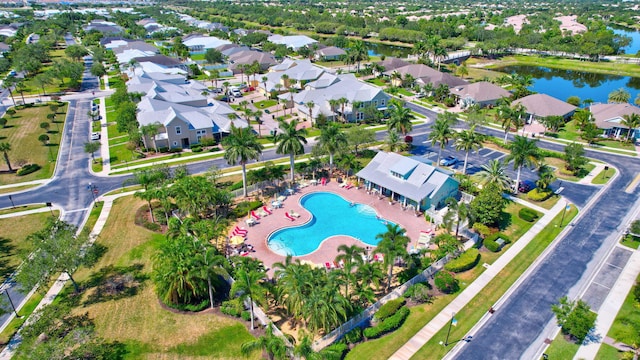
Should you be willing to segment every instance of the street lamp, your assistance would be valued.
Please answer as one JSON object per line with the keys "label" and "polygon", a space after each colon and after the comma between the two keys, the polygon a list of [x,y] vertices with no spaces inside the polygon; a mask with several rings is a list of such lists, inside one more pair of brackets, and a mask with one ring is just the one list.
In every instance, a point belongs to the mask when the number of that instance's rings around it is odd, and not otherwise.
{"label": "street lamp", "polygon": [[17,309],[16,309],[12,300],[8,292],[8,288],[9,287],[5,288],[4,292],[6,295],[10,305],[17,318],[22,318],[22,316],[21,316],[17,313]]}
{"label": "street lamp", "polygon": [[98,187],[90,182],[89,183],[87,189],[91,192],[93,199],[94,203],[94,207],[96,207],[98,206],[96,200],[97,202],[96,196],[98,193]]}
{"label": "street lamp", "polygon": [[8,197],[11,202],[12,206],[12,208],[15,208],[15,206],[12,196],[13,195],[9,195]]}
{"label": "street lamp", "polygon": [[566,212],[566,211],[570,209],[570,205],[567,201],[566,205],[563,210],[560,226],[562,229],[564,220]]}
{"label": "street lamp", "polygon": [[457,320],[455,318],[455,312],[452,312],[452,315],[449,325],[446,338],[444,344],[443,344],[445,347],[449,345],[448,341],[449,339],[451,328],[455,321],[456,324],[457,322]]}

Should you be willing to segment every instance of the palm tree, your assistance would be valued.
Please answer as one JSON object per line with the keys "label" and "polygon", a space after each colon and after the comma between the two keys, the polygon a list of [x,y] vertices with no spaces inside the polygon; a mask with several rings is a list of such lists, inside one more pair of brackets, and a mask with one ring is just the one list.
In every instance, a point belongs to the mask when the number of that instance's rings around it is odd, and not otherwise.
{"label": "palm tree", "polygon": [[211,81],[212,87],[213,87],[217,88],[218,80],[220,74],[219,70],[215,69],[209,71],[209,78]]}
{"label": "palm tree", "polygon": [[332,172],[335,153],[343,149],[348,145],[348,141],[345,133],[339,128],[338,124],[334,123],[331,123],[321,129],[320,135],[318,139],[318,146],[325,151],[329,153],[329,158],[330,172]]}
{"label": "palm tree", "polygon": [[361,62],[369,59],[368,55],[368,51],[365,43],[361,40],[357,40],[352,43],[350,50],[351,55],[352,53],[353,59],[357,64],[357,72],[360,73],[360,66]]}
{"label": "palm tree", "polygon": [[305,128],[297,129],[299,123],[297,119],[295,119],[288,123],[283,120],[278,121],[280,130],[274,137],[274,143],[277,143],[276,154],[289,154],[290,158],[290,181],[294,182],[294,168],[295,156],[304,153],[304,144],[308,143],[305,136],[307,132]]}
{"label": "palm tree", "polygon": [[636,113],[629,113],[631,114],[626,114],[622,116],[621,124],[627,127],[628,127],[628,131],[626,139],[628,142],[631,136],[631,135],[635,133],[635,129],[639,127],[640,125],[640,116]]}
{"label": "palm tree", "polygon": [[[470,220],[472,215],[471,209],[469,203],[459,202],[453,197],[446,198],[446,203],[448,207],[448,210],[445,216],[445,224],[451,221],[455,221],[456,226],[455,235],[456,239],[458,238],[460,223],[466,220]],[[473,221],[469,221],[470,224]]]}
{"label": "palm tree", "polygon": [[380,240],[375,251],[384,254],[384,264],[388,269],[388,274],[386,286],[386,290],[388,291],[390,287],[392,279],[394,262],[395,263],[397,257],[405,257],[407,253],[407,249],[406,248],[410,240],[405,234],[406,231],[397,224],[386,224],[387,232],[376,235],[376,239]]}
{"label": "palm tree", "polygon": [[514,164],[514,169],[517,169],[517,175],[515,185],[519,184],[521,169],[524,166],[530,167],[538,164],[540,159],[539,150],[536,144],[536,140],[530,140],[525,137],[516,135],[514,141],[511,143],[510,148],[511,153],[505,158],[505,162],[507,163],[513,160]]}
{"label": "palm tree", "polygon": [[556,179],[554,173],[554,169],[548,165],[543,164],[538,167],[538,174],[539,178],[536,182],[536,184],[539,188],[543,190],[547,189],[550,184]]}
{"label": "palm tree", "polygon": [[265,334],[254,340],[246,342],[241,345],[241,353],[246,356],[257,350],[262,350],[266,352],[269,360],[282,359],[287,359],[286,346],[283,339],[273,333],[273,327],[272,323],[269,323],[266,329]]}
{"label": "palm tree", "polygon": [[272,266],[275,270],[274,277],[278,279],[277,285],[280,290],[279,302],[283,305],[289,314],[304,321],[303,312],[303,308],[307,297],[311,290],[313,283],[314,273],[310,266],[306,265],[301,265],[298,260],[293,264],[290,256],[288,256],[284,263],[276,263]]}
{"label": "palm tree", "polygon": [[0,152],[2,152],[4,157],[4,159],[8,167],[9,171],[9,172],[13,172],[8,154],[8,152],[12,150],[11,147],[10,143],[5,142],[1,142],[3,143],[0,143]]}
{"label": "palm tree", "polygon": [[337,161],[338,165],[344,170],[346,171],[348,177],[351,176],[351,171],[359,171],[362,167],[361,163],[357,159],[355,155],[351,153],[346,153],[341,155]]}
{"label": "palm tree", "polygon": [[504,191],[510,188],[511,180],[506,172],[505,163],[498,160],[491,160],[486,164],[482,165],[482,170],[474,175],[482,186],[486,186],[491,184],[495,184],[499,188]]}
{"label": "palm tree", "polygon": [[339,253],[335,258],[336,262],[342,262],[345,279],[345,297],[350,300],[349,291],[349,283],[353,276],[353,269],[359,265],[363,263],[362,254],[364,253],[364,249],[356,245],[349,246],[342,243],[337,249]]}
{"label": "palm tree", "polygon": [[254,309],[253,304],[255,300],[259,302],[264,301],[264,289],[261,285],[261,281],[265,278],[265,274],[254,271],[247,271],[244,269],[239,269],[236,273],[236,278],[231,288],[231,295],[237,295],[241,301],[249,301],[251,320],[251,330],[254,330]]}
{"label": "palm tree", "polygon": [[387,136],[385,140],[385,144],[387,145],[388,151],[393,152],[395,152],[403,148],[404,143],[396,130],[389,130],[387,134]]}
{"label": "palm tree", "polygon": [[[400,86],[402,83],[402,74],[395,70],[394,70],[391,75],[390,77],[394,86]],[[398,84],[398,85],[394,85],[396,84]]]}
{"label": "palm tree", "polygon": [[147,150],[149,147],[147,143],[147,138],[151,138],[155,151],[158,152],[158,150],[156,142],[155,137],[159,132],[160,124],[156,122],[157,123],[154,123],[142,126],[140,128],[144,145]]}
{"label": "palm tree", "polygon": [[587,124],[592,122],[592,116],[591,112],[587,109],[579,109],[573,114],[572,119],[575,120],[577,127],[581,130],[585,128]]}
{"label": "palm tree", "polygon": [[608,102],[613,103],[627,103],[630,101],[631,95],[623,88],[619,88],[619,89],[612,91],[608,96]]}
{"label": "palm tree", "polygon": [[13,93],[13,87],[18,81],[16,77],[14,76],[7,76],[9,77],[5,78],[2,84],[2,88],[6,89],[8,90],[14,106],[16,105],[15,99]]}
{"label": "palm tree", "polygon": [[432,146],[435,146],[436,142],[440,144],[436,166],[439,166],[442,151],[446,146],[453,137],[454,139],[454,133],[449,124],[448,120],[440,118],[442,119],[436,119],[436,121],[429,136]]}
{"label": "palm tree", "polygon": [[305,105],[308,109],[308,112],[311,124],[313,124],[314,121],[313,116],[313,109],[315,105],[314,101],[309,101],[305,103]]}
{"label": "palm tree", "polygon": [[242,128],[237,128],[232,124],[230,133],[222,142],[225,152],[224,157],[231,166],[239,162],[242,168],[243,190],[243,196],[247,197],[246,172],[246,165],[249,160],[257,160],[262,153],[263,147],[260,143],[250,127]]}
{"label": "palm tree", "polygon": [[348,98],[342,97],[338,99],[338,102],[341,107],[341,113],[343,120],[343,122],[346,122],[347,120],[345,112],[345,107],[349,102]]}
{"label": "palm tree", "polygon": [[474,127],[470,129],[461,131],[457,136],[455,142],[455,146],[456,150],[461,151],[465,151],[465,156],[463,170],[462,174],[466,174],[466,172],[468,161],[468,156],[471,151],[478,151],[481,147],[484,140],[484,135],[482,134],[476,133]]}
{"label": "palm tree", "polygon": [[263,76],[262,75],[261,80],[263,84],[264,90],[266,95],[268,95],[267,84],[268,78],[267,76]]}
{"label": "palm tree", "polygon": [[328,102],[330,106],[332,113],[333,121],[337,120],[336,119],[336,115],[337,109],[340,105],[340,103],[339,99],[329,99]]}
{"label": "palm tree", "polygon": [[380,267],[380,263],[376,262],[368,262],[359,266],[356,271],[356,277],[361,280],[363,284],[372,285],[377,289],[379,289],[380,281],[383,280],[385,275]]}
{"label": "palm tree", "polygon": [[296,357],[308,360],[319,360],[324,359],[323,355],[314,351],[312,344],[312,339],[309,335],[305,334],[300,341],[295,347],[293,352]]}
{"label": "palm tree", "polygon": [[405,136],[412,130],[412,125],[411,120],[413,116],[410,109],[404,106],[404,103],[396,100],[391,100],[391,106],[390,117],[387,124],[389,130],[393,129],[399,131]]}
{"label": "palm tree", "polygon": [[213,296],[215,289],[213,285],[214,280],[219,279],[219,276],[228,277],[228,272],[223,267],[226,262],[226,258],[222,255],[220,255],[216,249],[211,246],[201,244],[201,250],[197,252],[194,259],[201,274],[201,276],[207,280],[207,284],[210,304],[210,308],[214,309],[214,298]]}

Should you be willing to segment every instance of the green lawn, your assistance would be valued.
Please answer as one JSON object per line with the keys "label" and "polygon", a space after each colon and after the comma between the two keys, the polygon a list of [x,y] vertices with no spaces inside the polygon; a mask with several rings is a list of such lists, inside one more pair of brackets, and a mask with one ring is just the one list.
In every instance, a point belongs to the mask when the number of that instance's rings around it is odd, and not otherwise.
{"label": "green lawn", "polygon": [[366,82],[382,87],[386,86],[388,84],[382,79],[378,78],[374,78],[372,79],[366,80]]}
{"label": "green lawn", "polygon": [[613,360],[622,359],[622,355],[623,353],[618,351],[617,349],[612,346],[602,343],[604,344],[601,344],[600,348],[595,358],[597,360]]}
{"label": "green lawn", "polygon": [[616,172],[615,168],[611,167],[610,166],[608,170],[604,170],[604,169],[592,180],[592,184],[604,184],[608,182],[615,174]]}
{"label": "green lawn", "polygon": [[[58,108],[55,122],[51,123],[46,117],[51,111],[47,105],[35,106],[30,108],[18,109],[13,116],[5,115],[8,121],[5,128],[0,128],[0,142],[8,142],[11,146],[11,150],[7,153],[14,170],[26,164],[39,164],[42,168],[36,172],[23,176],[19,176],[15,173],[5,172],[9,169],[3,159],[0,163],[0,184],[10,184],[48,178],[52,176],[64,125],[67,103]],[[40,135],[46,133],[50,140],[47,145],[43,145],[38,139]],[[44,122],[51,124],[48,131],[43,130],[39,125]]]}
{"label": "green lawn", "polygon": [[267,99],[269,100],[264,100],[254,103],[254,106],[258,109],[264,109],[272,107],[278,104],[278,101],[276,100]]}
{"label": "green lawn", "polygon": [[35,292],[32,297],[28,300],[18,313],[21,317],[19,318],[15,317],[4,330],[0,334],[0,344],[6,344],[13,336],[26,320],[28,319],[44,296],[41,292]]}
{"label": "green lawn", "polygon": [[94,159],[96,160],[91,163],[92,169],[92,171],[96,172],[101,172],[103,169],[103,163],[102,158],[98,158],[100,157]]}
{"label": "green lawn", "polygon": [[123,161],[129,161],[134,160],[138,158],[135,152],[127,149],[128,143],[112,146],[109,147],[110,163],[114,164],[119,163]]}
{"label": "green lawn", "polygon": [[[152,165],[158,162],[167,160],[180,158],[185,159],[186,162],[195,160],[189,158],[198,155],[202,155],[203,153],[183,152],[180,153],[174,153],[163,156],[160,156],[151,158],[132,161],[125,164],[125,163],[114,164],[111,168],[113,170],[122,170],[126,169],[131,166],[138,165],[147,164]],[[207,156],[201,156],[197,161],[208,159],[220,158],[225,155],[220,152],[211,152],[203,154],[207,154]],[[171,165],[184,162],[172,162]]]}
{"label": "green lawn", "polygon": [[125,143],[128,142],[129,138],[129,136],[127,135],[122,135],[114,137],[109,137],[108,141],[108,145],[111,146],[112,146]]}
{"label": "green lawn", "polygon": [[[411,313],[401,328],[392,333],[375,340],[369,341],[358,345],[347,355],[347,359],[369,359],[388,358],[434,317],[462,291],[474,281],[480,274],[486,270],[485,266],[477,265],[474,269],[457,275],[461,283],[461,291],[455,294],[438,296],[431,305],[420,305],[411,308]],[[503,282],[505,278],[512,284],[526,268],[520,265],[522,261],[534,261],[526,256],[532,256],[532,251],[526,252],[537,241],[532,241],[518,257],[512,261],[499,275],[505,276],[493,280],[482,293],[475,297],[469,305],[462,310],[467,311],[460,316],[468,320],[471,315],[479,319],[500,295],[506,291],[509,285]],[[514,215],[509,219],[502,222],[510,225],[503,231],[516,240],[534,224],[525,222]],[[485,263],[492,264],[504,251],[497,253],[482,251],[480,264]],[[440,359],[444,353],[432,354],[424,348],[417,358],[435,358]],[[522,205],[512,202],[507,207],[508,213],[517,214]],[[443,350],[438,341],[443,340],[445,333],[437,341],[428,343],[439,351]],[[469,328],[474,324],[470,322],[461,326]],[[464,334],[459,331],[455,337],[461,338]],[[534,250],[541,252],[544,248]],[[516,272],[510,268],[516,268]],[[491,302],[486,299],[493,299]],[[575,216],[575,211],[571,216]],[[501,294],[496,294],[497,290]]]}
{"label": "green lawn", "polygon": [[397,91],[398,94],[403,95],[409,97],[414,96],[415,94],[405,89],[401,88],[400,87]]}
{"label": "green lawn", "polygon": [[114,124],[110,125],[107,127],[109,140],[110,139],[118,137],[127,136],[128,138],[128,134],[125,132],[119,132],[117,128],[117,126],[114,122]]}
{"label": "green lawn", "polygon": [[0,210],[0,215],[3,215],[13,213],[42,208],[46,206],[44,202],[40,204],[30,205],[25,205],[13,207],[6,208]]}
{"label": "green lawn", "polygon": [[522,193],[518,193],[517,197],[530,203],[548,210],[552,208],[557,202],[560,198],[560,196],[554,194],[547,199],[543,201],[535,201],[528,198],[526,194]]}
{"label": "green lawn", "polygon": [[[640,324],[640,303],[636,300],[632,289],[627,295],[624,302],[617,315],[607,335],[619,342],[627,344],[632,344],[637,343],[637,324]],[[640,280],[640,276],[636,280],[636,284]]]}
{"label": "green lawn", "polygon": [[562,58],[547,56],[517,55],[515,56],[506,56],[497,61],[492,59],[491,64],[493,65],[486,67],[490,69],[495,68],[499,68],[510,65],[520,65],[541,66],[559,69],[583,71],[616,75],[637,76],[637,64],[626,64],[611,62],[592,62]]}
{"label": "green lawn", "polygon": [[620,241],[621,244],[634,249],[638,249],[640,246],[640,238],[635,237],[631,235],[625,235]]}
{"label": "green lawn", "polygon": [[190,54],[189,56],[192,60],[196,61],[201,60],[205,60],[205,54],[203,53],[199,54]]}
{"label": "green lawn", "polygon": [[567,341],[561,331],[556,337],[548,348],[545,352],[549,357],[549,359],[572,359],[575,355],[579,348],[579,345],[575,343]]}

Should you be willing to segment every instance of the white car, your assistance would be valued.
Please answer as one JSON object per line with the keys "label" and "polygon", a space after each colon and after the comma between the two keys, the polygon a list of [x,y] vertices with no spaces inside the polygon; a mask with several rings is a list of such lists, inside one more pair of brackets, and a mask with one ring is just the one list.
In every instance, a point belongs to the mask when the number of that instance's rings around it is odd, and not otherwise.
{"label": "white car", "polygon": [[99,140],[100,140],[101,136],[100,132],[93,132],[91,135],[91,139],[92,141]]}
{"label": "white car", "polygon": [[448,156],[440,160],[440,165],[443,166],[451,166],[457,163],[458,161],[458,159],[452,156]]}

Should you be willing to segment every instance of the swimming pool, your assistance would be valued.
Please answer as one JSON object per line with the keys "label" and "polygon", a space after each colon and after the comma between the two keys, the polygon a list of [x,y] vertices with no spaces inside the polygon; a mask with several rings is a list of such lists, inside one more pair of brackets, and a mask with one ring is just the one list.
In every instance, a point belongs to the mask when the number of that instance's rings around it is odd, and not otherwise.
{"label": "swimming pool", "polygon": [[363,204],[352,204],[337,194],[326,192],[316,192],[303,196],[300,200],[301,205],[313,214],[311,220],[303,225],[277,230],[268,237],[267,244],[271,250],[283,256],[289,255],[296,256],[306,255],[316,250],[324,240],[332,236],[343,235],[352,237],[375,247],[379,241],[375,236],[387,231],[385,223],[393,223],[378,217],[376,211],[370,206]]}

